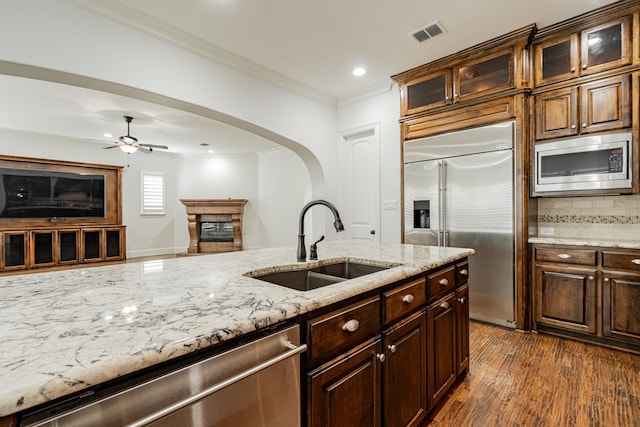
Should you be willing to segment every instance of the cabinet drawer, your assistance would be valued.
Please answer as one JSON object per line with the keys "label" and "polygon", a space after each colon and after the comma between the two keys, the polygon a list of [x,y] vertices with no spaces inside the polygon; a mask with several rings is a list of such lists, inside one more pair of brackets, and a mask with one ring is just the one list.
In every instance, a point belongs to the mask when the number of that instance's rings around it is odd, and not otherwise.
{"label": "cabinet drawer", "polygon": [[585,265],[597,265],[596,250],[569,249],[565,248],[536,248],[535,260],[538,262],[544,262],[567,263]]}
{"label": "cabinet drawer", "polygon": [[380,296],[376,296],[313,319],[307,322],[308,327],[310,350],[309,354],[311,359],[321,356],[330,357],[345,349],[350,348],[376,335],[380,328]]}
{"label": "cabinet drawer", "polygon": [[640,252],[628,252],[606,251],[602,251],[602,268],[610,268],[623,269],[635,271],[640,271]]}
{"label": "cabinet drawer", "polygon": [[452,290],[456,287],[456,275],[455,266],[450,266],[452,267],[445,268],[427,276],[427,296],[429,300],[436,298]]}
{"label": "cabinet drawer", "polygon": [[468,282],[469,274],[469,269],[468,262],[464,262],[456,265],[456,274],[457,286],[461,286],[467,283]]}
{"label": "cabinet drawer", "polygon": [[426,279],[420,278],[386,292],[382,293],[384,313],[383,318],[385,323],[399,318],[412,311],[416,308],[425,304],[426,300]]}

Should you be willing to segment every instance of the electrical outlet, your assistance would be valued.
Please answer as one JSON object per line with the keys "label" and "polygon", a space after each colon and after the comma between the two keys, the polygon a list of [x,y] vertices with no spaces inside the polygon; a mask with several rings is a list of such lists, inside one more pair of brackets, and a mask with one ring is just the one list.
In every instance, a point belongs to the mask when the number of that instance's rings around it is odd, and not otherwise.
{"label": "electrical outlet", "polygon": [[554,234],[554,228],[550,227],[542,227],[539,229],[540,235],[545,236],[553,236]]}
{"label": "electrical outlet", "polygon": [[383,206],[384,210],[397,210],[398,208],[398,201],[396,200],[386,200],[383,202]]}

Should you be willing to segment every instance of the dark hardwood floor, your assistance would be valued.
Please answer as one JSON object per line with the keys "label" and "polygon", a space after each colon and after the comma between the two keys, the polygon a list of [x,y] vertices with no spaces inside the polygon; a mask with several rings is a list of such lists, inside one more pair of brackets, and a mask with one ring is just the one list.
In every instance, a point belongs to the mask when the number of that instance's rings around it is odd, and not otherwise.
{"label": "dark hardwood floor", "polygon": [[495,426],[562,427],[604,426],[611,427],[640,426],[640,356],[570,340],[545,335],[525,334],[477,322],[471,322],[471,363],[469,375],[447,396],[446,401],[432,413],[427,425],[431,427],[466,426],[491,427]]}

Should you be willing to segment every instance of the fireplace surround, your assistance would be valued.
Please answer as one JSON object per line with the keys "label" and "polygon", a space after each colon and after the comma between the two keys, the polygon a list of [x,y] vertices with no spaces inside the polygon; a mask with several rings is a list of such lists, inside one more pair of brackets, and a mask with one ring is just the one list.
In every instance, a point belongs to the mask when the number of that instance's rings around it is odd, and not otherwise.
{"label": "fireplace surround", "polygon": [[245,199],[179,199],[185,205],[188,221],[188,228],[190,240],[187,254],[206,253],[213,253],[239,251],[243,249],[243,240],[242,221],[244,206],[248,200]]}

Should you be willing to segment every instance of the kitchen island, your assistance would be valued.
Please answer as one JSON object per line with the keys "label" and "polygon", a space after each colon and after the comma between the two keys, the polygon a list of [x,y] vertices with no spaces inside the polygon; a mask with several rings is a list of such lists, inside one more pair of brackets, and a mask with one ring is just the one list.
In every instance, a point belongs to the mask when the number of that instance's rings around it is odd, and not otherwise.
{"label": "kitchen island", "polygon": [[376,273],[308,291],[299,291],[261,281],[244,275],[251,271],[285,270],[297,265],[295,246],[123,264],[1,277],[2,307],[0,311],[0,339],[3,343],[0,358],[0,418],[38,405],[209,347],[399,281],[460,260],[473,253],[472,249],[448,248],[349,241],[323,242],[319,250],[319,261],[310,261],[307,265],[328,260],[360,260],[394,267]]}

